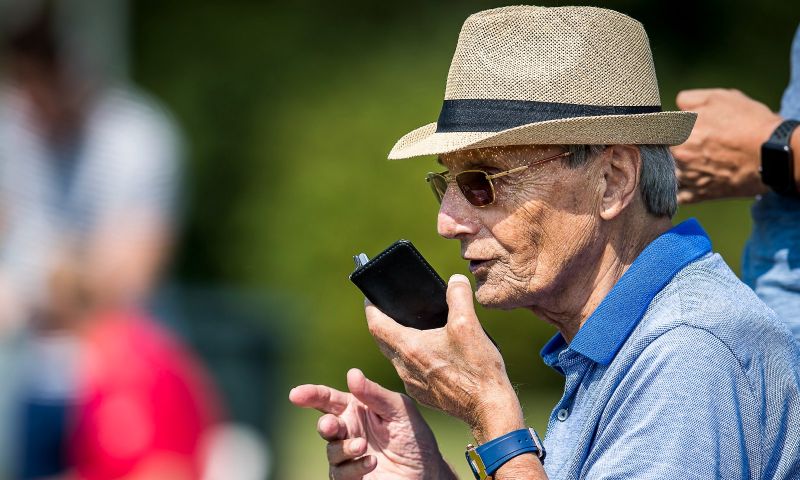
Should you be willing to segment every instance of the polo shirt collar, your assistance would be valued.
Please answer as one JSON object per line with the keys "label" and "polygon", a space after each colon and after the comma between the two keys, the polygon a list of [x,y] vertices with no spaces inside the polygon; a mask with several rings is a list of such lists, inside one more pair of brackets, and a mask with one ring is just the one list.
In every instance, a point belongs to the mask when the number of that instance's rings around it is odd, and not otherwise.
{"label": "polo shirt collar", "polygon": [[655,296],[667,285],[676,274],[688,264],[710,252],[711,248],[710,239],[697,221],[692,218],[681,223],[658,237],[643,250],[579,330],[569,346],[559,332],[541,349],[541,355],[545,363],[552,367],[557,366],[559,354],[568,348],[600,364],[609,365],[642,317]]}

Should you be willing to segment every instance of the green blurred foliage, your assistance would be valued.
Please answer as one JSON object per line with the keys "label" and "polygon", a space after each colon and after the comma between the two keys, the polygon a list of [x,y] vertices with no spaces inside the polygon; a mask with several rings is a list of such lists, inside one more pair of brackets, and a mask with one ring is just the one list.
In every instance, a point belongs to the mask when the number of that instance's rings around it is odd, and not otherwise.
{"label": "green blurred foliage", "polygon": [[[169,105],[185,129],[190,149],[187,184],[189,208],[177,269],[178,276],[188,281],[219,282],[258,288],[286,299],[301,313],[286,317],[284,328],[297,333],[284,368],[294,383],[313,382],[342,386],[347,367],[356,366],[393,388],[401,388],[390,365],[380,356],[366,330],[360,293],[347,281],[355,252],[373,255],[398,238],[410,238],[443,276],[465,271],[457,243],[438,238],[435,229],[436,206],[422,177],[436,166],[432,158],[395,162],[385,160],[388,150],[401,135],[438,117],[447,71],[461,23],[472,12],[509,3],[489,1],[334,2],[318,0],[278,3],[258,1],[142,0],[133,5],[134,73],[138,82]],[[800,16],[796,1],[650,1],[618,0],[593,4],[622,11],[642,21],[649,32],[665,109],[673,109],[678,90],[696,87],[736,87],[777,110],[788,76],[788,50]],[[502,345],[512,380],[525,389],[560,388],[560,377],[544,367],[536,352],[555,330],[525,312],[480,312],[485,326]],[[679,219],[696,215],[708,229],[716,248],[738,272],[740,253],[750,229],[747,199],[680,208]],[[547,1],[547,5],[574,3]]]}

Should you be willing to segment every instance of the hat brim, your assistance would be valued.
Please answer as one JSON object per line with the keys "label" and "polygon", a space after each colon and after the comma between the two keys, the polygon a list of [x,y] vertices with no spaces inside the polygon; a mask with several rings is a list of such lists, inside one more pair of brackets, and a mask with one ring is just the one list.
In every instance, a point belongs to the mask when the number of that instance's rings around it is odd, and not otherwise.
{"label": "hat brim", "polygon": [[436,132],[437,123],[431,123],[410,132],[398,140],[389,154],[388,159],[403,159],[428,155],[438,155],[468,149],[496,146],[562,144],[644,144],[677,145],[683,143],[691,133],[697,114],[693,112],[674,111],[647,114],[615,115],[569,118],[533,123],[497,132]]}

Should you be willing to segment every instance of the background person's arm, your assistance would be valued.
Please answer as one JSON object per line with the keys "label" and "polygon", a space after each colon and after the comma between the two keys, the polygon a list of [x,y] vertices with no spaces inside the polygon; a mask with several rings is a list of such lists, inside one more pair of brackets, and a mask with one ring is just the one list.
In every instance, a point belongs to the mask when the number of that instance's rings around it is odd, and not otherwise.
{"label": "background person's arm", "polygon": [[154,286],[170,255],[173,238],[173,227],[168,220],[161,216],[147,212],[130,211],[117,220],[105,223],[95,230],[89,240],[82,266],[93,303],[99,307],[114,307],[134,305],[146,298]]}
{"label": "background person's arm", "polygon": [[[698,112],[697,122],[688,140],[684,144],[671,148],[676,161],[679,184],[679,202],[692,203],[707,200],[736,197],[749,197],[769,191],[761,181],[759,170],[761,160],[760,147],[784,119],[765,105],[750,98],[738,90],[718,89],[696,89],[679,92],[676,100],[677,106],[682,110]],[[791,140],[795,166],[795,179],[800,189],[800,135],[796,129]]]}

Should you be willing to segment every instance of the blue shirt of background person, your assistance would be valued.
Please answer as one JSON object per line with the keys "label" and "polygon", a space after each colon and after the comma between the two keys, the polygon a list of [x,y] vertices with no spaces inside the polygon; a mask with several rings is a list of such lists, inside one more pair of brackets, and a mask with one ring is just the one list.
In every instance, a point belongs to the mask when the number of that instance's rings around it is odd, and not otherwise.
{"label": "blue shirt of background person", "polygon": [[[760,298],[772,308],[787,323],[795,338],[800,340],[800,198],[787,197],[768,192],[756,201],[752,209],[753,231],[743,254],[743,280],[756,291]],[[791,57],[791,75],[789,84],[783,95],[780,114],[784,119],[800,119],[800,29],[799,27],[792,46]],[[793,155],[798,156],[800,152],[795,151]]]}
{"label": "blue shirt of background person", "polygon": [[[778,195],[762,182],[760,174],[761,146],[784,120],[793,119],[800,120],[800,29],[798,29],[791,51],[791,79],[783,97],[780,112],[776,114],[766,105],[754,100],[738,90],[717,88],[684,90],[677,95],[676,103],[680,109],[697,112],[698,119],[688,140],[672,150],[676,162],[679,184],[679,200],[682,204],[732,197],[757,197],[752,209],[753,229],[743,253],[742,278],[778,315],[787,325],[796,339],[800,340],[800,198]],[[796,129],[790,141],[794,154],[795,182],[800,171],[800,129]]]}

